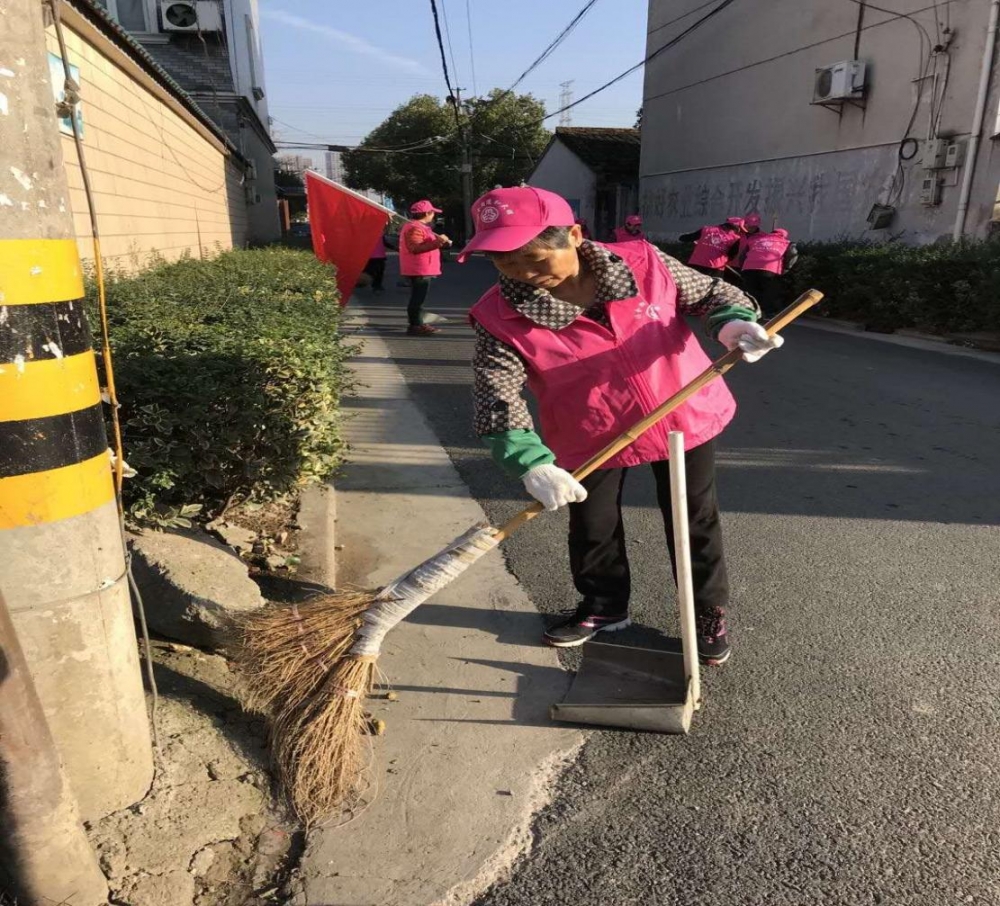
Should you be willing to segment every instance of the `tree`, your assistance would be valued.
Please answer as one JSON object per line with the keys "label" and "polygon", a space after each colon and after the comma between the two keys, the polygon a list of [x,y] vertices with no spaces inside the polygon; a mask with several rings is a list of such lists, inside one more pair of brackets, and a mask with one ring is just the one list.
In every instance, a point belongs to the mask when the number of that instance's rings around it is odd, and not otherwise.
{"label": "tree", "polygon": [[[445,210],[448,229],[457,232],[463,220],[460,170],[462,145],[453,103],[428,95],[418,95],[397,109],[367,136],[357,150],[343,154],[347,185],[356,188],[370,188],[388,195],[399,210],[405,211],[413,201],[427,196]],[[496,184],[515,185],[529,175],[551,136],[541,123],[546,111],[542,102],[530,95],[516,95],[494,89],[487,97],[465,100],[457,117],[462,131],[467,135],[473,167],[473,188],[476,196]],[[363,149],[399,149],[376,151]]]}

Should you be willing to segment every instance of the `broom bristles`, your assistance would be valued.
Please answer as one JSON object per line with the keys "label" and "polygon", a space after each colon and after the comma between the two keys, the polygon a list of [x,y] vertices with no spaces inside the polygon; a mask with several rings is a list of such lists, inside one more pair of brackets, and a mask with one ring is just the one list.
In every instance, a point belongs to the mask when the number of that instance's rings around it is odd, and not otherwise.
{"label": "broom bristles", "polygon": [[370,694],[375,680],[376,666],[373,658],[344,657],[333,666],[320,687],[314,687],[316,693],[281,708],[275,716],[272,733],[272,753],[278,777],[295,812],[307,827],[328,818],[359,795],[362,789],[370,760],[367,752],[365,698]]}
{"label": "broom bristles", "polygon": [[241,678],[243,704],[249,710],[271,715],[277,708],[283,711],[300,703],[315,693],[329,673],[348,652],[362,623],[362,615],[374,602],[378,592],[371,590],[355,590],[314,597],[304,603],[291,606],[269,607],[241,619],[237,625],[236,642],[232,653],[234,665]]}

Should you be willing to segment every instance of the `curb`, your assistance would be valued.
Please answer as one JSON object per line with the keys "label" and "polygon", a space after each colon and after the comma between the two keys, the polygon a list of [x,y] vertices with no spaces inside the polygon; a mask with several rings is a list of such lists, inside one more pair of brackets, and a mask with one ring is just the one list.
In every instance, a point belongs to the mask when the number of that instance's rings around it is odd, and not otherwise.
{"label": "curb", "polygon": [[998,341],[984,343],[976,337],[956,333],[945,335],[930,334],[911,328],[899,328],[889,332],[868,330],[863,322],[809,315],[805,315],[802,320],[809,323],[826,325],[848,331],[855,331],[868,337],[876,338],[883,337],[900,337],[940,344],[951,348],[984,352],[1000,352],[1000,346],[994,344]]}
{"label": "curb", "polygon": [[297,520],[301,533],[299,553],[301,558],[297,574],[298,578],[332,589],[336,588],[337,571],[336,566],[336,491],[331,481],[321,485],[310,485],[303,490],[300,496]]}

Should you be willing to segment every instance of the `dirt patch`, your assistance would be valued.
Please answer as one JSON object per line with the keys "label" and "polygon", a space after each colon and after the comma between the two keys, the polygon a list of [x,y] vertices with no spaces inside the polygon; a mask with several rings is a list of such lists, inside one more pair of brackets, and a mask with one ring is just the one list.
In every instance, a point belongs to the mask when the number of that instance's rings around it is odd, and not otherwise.
{"label": "dirt patch", "polygon": [[147,796],[140,802],[87,827],[112,891],[113,903],[131,906],[254,906],[281,902],[280,889],[301,848],[301,837],[295,825],[275,802],[267,766],[266,729],[260,719],[244,713],[233,695],[233,678],[226,659],[171,642],[153,641],[153,655],[160,698],[156,716],[161,745],[156,778]]}
{"label": "dirt patch", "polygon": [[265,504],[246,502],[235,505],[228,509],[223,516],[208,524],[206,528],[226,543],[230,544],[247,563],[252,574],[273,573],[281,575],[294,575],[299,562],[300,527],[297,522],[298,496],[289,495]]}

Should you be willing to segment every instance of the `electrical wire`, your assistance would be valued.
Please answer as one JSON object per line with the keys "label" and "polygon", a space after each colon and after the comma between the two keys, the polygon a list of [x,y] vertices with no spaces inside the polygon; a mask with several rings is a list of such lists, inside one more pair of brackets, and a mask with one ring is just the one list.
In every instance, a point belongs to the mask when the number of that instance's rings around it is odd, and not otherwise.
{"label": "electrical wire", "polygon": [[677,44],[705,23],[720,13],[736,0],[723,0],[710,11],[665,44],[636,64],[581,98],[543,117],[540,122],[552,118],[581,104],[622,80]]}
{"label": "electrical wire", "polygon": [[159,753],[158,711],[159,696],[152,663],[152,652],[144,605],[132,574],[131,555],[125,539],[122,491],[124,472],[124,454],[111,348],[106,292],[106,282],[100,243],[100,233],[95,202],[76,112],[76,104],[80,99],[79,88],[72,76],[61,19],[60,0],[48,0],[63,66],[65,99],[69,107],[69,117],[90,219],[101,330],[101,352],[107,385],[108,403],[111,414],[115,458],[114,465],[114,485],[120,537],[128,582],[135,597],[136,608],[139,614],[144,646],[144,657],[151,696],[150,724],[154,745]]}
{"label": "electrical wire", "polygon": [[547,59],[572,32],[595,4],[599,0],[589,0],[574,16],[571,20],[528,67],[524,70],[510,86],[499,94],[489,100],[474,116],[481,116],[508,97],[512,95],[517,86],[532,72]]}
{"label": "electrical wire", "polygon": [[470,65],[473,93],[474,96],[478,96],[478,91],[475,64],[475,58],[471,9],[471,0],[466,0],[466,14],[469,50]]}
{"label": "electrical wire", "polygon": [[456,85],[459,78],[458,69],[455,59],[450,32],[450,28],[447,11],[446,0],[441,0],[441,11],[444,27],[444,32],[453,74],[456,80]]}

